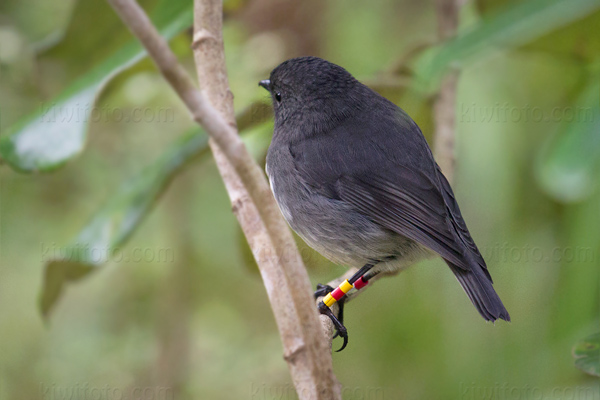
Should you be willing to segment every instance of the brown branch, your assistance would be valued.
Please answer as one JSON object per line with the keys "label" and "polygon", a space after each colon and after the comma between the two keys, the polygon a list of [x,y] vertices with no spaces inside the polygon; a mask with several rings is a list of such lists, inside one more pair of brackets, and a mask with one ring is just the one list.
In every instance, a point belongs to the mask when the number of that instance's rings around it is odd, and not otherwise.
{"label": "brown branch", "polygon": [[203,126],[211,138],[216,160],[222,174],[236,213],[258,263],[284,346],[284,357],[287,362],[300,399],[341,399],[340,387],[333,373],[331,355],[323,336],[311,294],[310,282],[290,231],[280,214],[262,171],[251,157],[237,134],[232,112],[231,97],[228,87],[224,61],[221,31],[221,2],[211,1],[203,2],[196,0],[195,15],[195,30],[193,47],[197,63],[198,76],[204,87],[204,94],[195,88],[191,78],[179,63],[166,42],[159,34],[145,13],[134,0],[108,0],[121,18],[143,45],[163,75],[187,106],[195,120]]}
{"label": "brown branch", "polygon": [[[220,0],[196,0],[195,5],[194,39],[193,46],[198,78],[203,91],[217,109],[223,113],[228,122],[234,126],[233,100],[227,79],[222,36],[222,5]],[[294,319],[278,320],[278,325],[284,346],[284,357],[288,363],[299,397],[316,398],[324,398],[333,395],[334,390],[339,391],[337,382],[334,377],[332,367],[329,368],[330,377],[313,376],[313,366],[306,362],[298,363],[299,359],[304,357],[293,336],[304,321]],[[247,199],[245,188],[217,147],[213,143],[212,147],[216,161],[225,183],[236,214],[255,257],[259,260],[259,252],[266,242],[273,247],[273,240],[262,220],[258,218],[255,204]],[[294,287],[278,277],[276,282],[266,272],[280,270],[277,258],[268,258],[263,261],[262,275],[267,287],[276,285],[279,290],[269,291],[269,296],[274,312],[278,313],[277,307],[284,307],[279,311],[285,314],[287,301],[286,296],[294,291]],[[330,352],[323,354],[314,354],[314,362],[332,365]],[[323,391],[324,397],[319,394],[318,387],[327,387],[331,389]],[[288,248],[297,252],[293,242]],[[317,382],[325,377],[326,382]]]}
{"label": "brown branch", "polygon": [[[453,181],[455,161],[455,129],[456,91],[458,79],[458,71],[454,70],[449,72],[443,80],[440,90],[434,102],[434,122],[435,126],[434,141],[434,154],[439,165],[449,182]],[[446,40],[455,35],[458,25],[460,6],[460,0],[436,0],[436,10],[438,22],[438,34],[441,40]]]}

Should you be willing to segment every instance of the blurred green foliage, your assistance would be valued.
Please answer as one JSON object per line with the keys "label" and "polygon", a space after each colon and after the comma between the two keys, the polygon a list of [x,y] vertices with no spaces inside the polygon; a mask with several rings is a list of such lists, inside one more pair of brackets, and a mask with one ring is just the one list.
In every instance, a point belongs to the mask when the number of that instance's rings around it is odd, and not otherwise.
{"label": "blurred green foliage", "polygon": [[[94,108],[95,99],[110,80],[125,69],[139,61],[146,54],[136,39],[130,39],[106,58],[98,61],[96,65],[56,96],[51,102],[12,126],[10,130],[0,140],[0,154],[13,168],[27,172],[53,170],[83,150],[90,119],[98,118],[100,111]],[[163,36],[169,39],[189,26],[192,20],[192,10],[184,1],[170,2],[171,7],[166,7],[167,2],[163,1],[157,5],[153,21]],[[81,6],[74,15],[72,28],[67,30],[69,37],[84,38],[89,40],[87,21],[100,11],[99,15],[106,15],[99,10],[94,10],[90,13],[91,6],[80,2]],[[80,46],[74,46],[67,40],[55,53],[80,54],[86,51]],[[98,41],[102,46],[84,41],[83,45],[92,47],[102,54],[103,47],[109,47],[99,36]],[[100,5],[106,7],[107,3],[103,1],[90,2],[94,7]]]}
{"label": "blurred green foliage", "polygon": [[[206,142],[181,104],[104,1],[6,0],[0,6],[0,150],[4,163],[0,167],[0,355],[0,399],[118,398],[175,399],[295,398],[264,288],[236,221],[214,164],[204,150]],[[441,260],[426,261],[396,277],[383,280],[347,308],[350,348],[334,356],[334,365],[347,399],[565,398],[600,399],[597,380],[575,368],[573,360],[587,372],[597,364],[577,342],[598,330],[600,305],[600,193],[597,186],[600,175],[599,3],[587,0],[527,1],[479,0],[463,6],[461,33],[455,40],[415,53],[400,70],[412,72],[407,86],[389,74],[406,51],[437,38],[433,2],[393,1],[228,1],[224,32],[229,77],[246,143],[257,160],[263,160],[271,132],[265,95],[256,85],[279,61],[311,53],[339,63],[405,108],[431,140],[431,94],[439,77],[448,66],[462,68],[457,101],[457,165],[455,190],[467,222],[493,274],[497,289],[514,319],[511,324],[484,324]],[[190,42],[191,1],[142,1],[188,69],[194,73]],[[327,281],[344,272],[298,241],[314,284]],[[39,122],[32,128],[26,123],[52,107],[97,109],[97,117]],[[77,278],[103,264],[104,269],[68,287],[45,326],[38,310],[38,299],[49,308],[65,279]],[[12,139],[34,132],[28,143],[38,150],[33,157],[15,153]],[[11,168],[35,172],[22,175]]]}
{"label": "blurred green foliage", "polygon": [[577,343],[573,350],[573,354],[576,360],[575,363],[578,368],[587,373],[594,376],[600,377],[600,332],[598,332]]}

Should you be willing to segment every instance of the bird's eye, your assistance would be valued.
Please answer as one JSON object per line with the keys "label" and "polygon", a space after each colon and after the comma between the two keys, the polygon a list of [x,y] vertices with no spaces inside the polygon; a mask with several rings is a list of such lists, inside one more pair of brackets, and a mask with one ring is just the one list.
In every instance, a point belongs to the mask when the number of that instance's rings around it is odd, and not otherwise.
{"label": "bird's eye", "polygon": [[275,94],[275,98],[277,102],[280,102],[282,97],[281,98],[281,94],[280,92],[276,92]]}

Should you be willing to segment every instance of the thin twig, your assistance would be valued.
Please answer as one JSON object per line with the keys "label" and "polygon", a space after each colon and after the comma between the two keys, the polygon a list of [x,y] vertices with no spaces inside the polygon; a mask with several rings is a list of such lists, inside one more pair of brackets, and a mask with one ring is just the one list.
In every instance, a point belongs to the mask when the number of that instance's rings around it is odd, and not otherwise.
{"label": "thin twig", "polygon": [[284,346],[284,357],[288,363],[293,380],[300,399],[341,399],[341,390],[333,372],[330,352],[326,345],[311,294],[310,282],[292,236],[277,207],[262,171],[249,154],[237,134],[231,111],[231,97],[228,88],[223,55],[221,29],[221,2],[210,1],[206,3],[196,0],[195,15],[196,26],[193,46],[197,61],[207,65],[198,65],[198,74],[211,100],[195,88],[191,78],[179,63],[166,42],[159,34],[145,13],[134,0],[108,0],[124,22],[145,47],[163,75],[187,106],[195,120],[204,127],[224,157],[217,160],[229,188],[234,210],[241,223],[260,269]]}
{"label": "thin twig", "polygon": [[[195,5],[195,19],[193,48],[199,82],[203,91],[217,109],[223,114],[230,124],[234,125],[233,100],[227,79],[222,36],[222,5],[220,0],[196,0]],[[261,255],[257,253],[266,243],[273,247],[273,240],[261,219],[256,217],[258,213],[255,204],[249,200],[243,185],[217,147],[212,145],[216,161],[224,180],[237,216],[255,257]],[[313,376],[315,366],[308,362],[298,362],[300,357],[307,356],[297,351],[297,339],[295,335],[305,321],[295,318],[277,319],[281,336],[284,342],[284,357],[288,363],[293,381],[300,396],[305,393],[308,398],[320,398],[318,387],[338,387],[331,366],[328,372],[330,376]],[[263,261],[261,273],[267,287],[278,287],[268,293],[274,312],[285,315],[288,301],[287,294],[294,291],[293,280],[286,281],[278,277],[276,281],[270,272],[280,270],[277,258],[268,258]],[[313,353],[313,362],[332,365],[330,351],[323,354]],[[333,393],[333,390],[326,390],[322,394]],[[295,246],[291,243],[290,248],[296,251]],[[283,307],[282,311],[275,308]]]}
{"label": "thin twig", "polygon": [[[449,182],[453,181],[455,161],[455,129],[456,91],[458,79],[458,71],[454,70],[449,72],[443,80],[440,90],[434,102],[434,120],[435,124],[434,145],[434,154],[439,165]],[[460,6],[460,0],[436,0],[436,11],[438,22],[438,33],[441,41],[447,40],[455,35],[458,25]]]}

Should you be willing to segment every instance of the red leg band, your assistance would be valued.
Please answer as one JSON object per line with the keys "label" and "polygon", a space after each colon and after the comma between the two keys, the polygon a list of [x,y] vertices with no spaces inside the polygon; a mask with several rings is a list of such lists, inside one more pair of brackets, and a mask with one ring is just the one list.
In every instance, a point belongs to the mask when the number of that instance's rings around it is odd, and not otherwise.
{"label": "red leg band", "polygon": [[368,284],[368,281],[364,281],[363,277],[359,278],[354,284],[354,288],[358,290],[359,290],[364,287]]}
{"label": "red leg band", "polygon": [[337,301],[339,301],[345,294],[339,287],[332,291],[331,293],[332,297]]}

